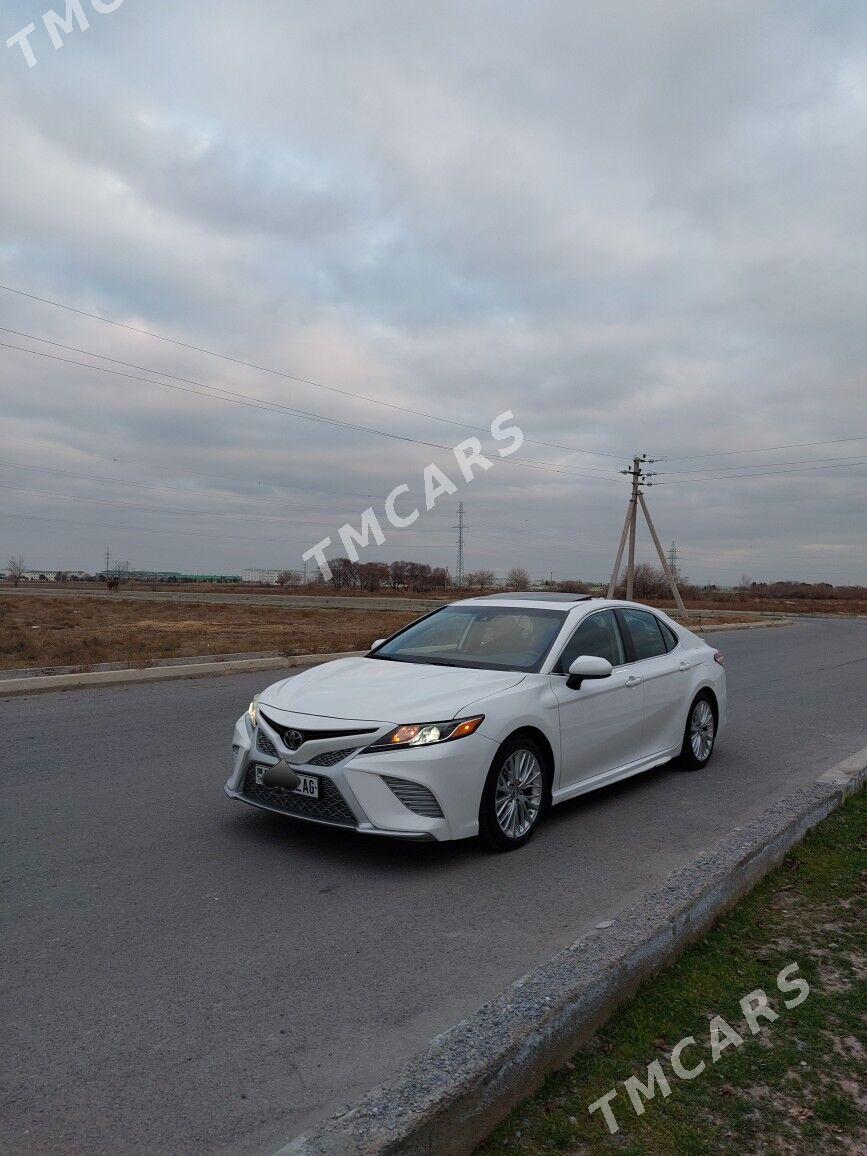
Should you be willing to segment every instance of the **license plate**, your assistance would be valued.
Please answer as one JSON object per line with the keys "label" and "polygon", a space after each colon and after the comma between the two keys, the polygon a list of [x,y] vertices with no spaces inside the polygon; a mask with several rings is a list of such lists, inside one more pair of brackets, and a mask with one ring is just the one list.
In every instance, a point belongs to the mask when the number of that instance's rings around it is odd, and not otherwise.
{"label": "license plate", "polygon": [[[317,776],[299,774],[299,784],[291,793],[314,799],[319,799],[319,780]],[[262,786],[266,775],[270,767],[257,764],[254,768],[255,781],[257,785]]]}
{"label": "license plate", "polygon": [[300,781],[299,785],[292,793],[299,794],[311,798],[319,798],[319,780],[317,777],[308,775],[299,775]]}

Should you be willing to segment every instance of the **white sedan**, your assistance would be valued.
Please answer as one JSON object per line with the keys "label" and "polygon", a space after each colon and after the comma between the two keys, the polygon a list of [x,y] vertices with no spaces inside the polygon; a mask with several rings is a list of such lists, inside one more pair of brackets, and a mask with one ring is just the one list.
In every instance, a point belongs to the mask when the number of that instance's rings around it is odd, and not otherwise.
{"label": "white sedan", "polygon": [[495,850],[515,849],[531,837],[548,807],[678,758],[685,769],[701,769],[709,760],[726,714],[726,681],[722,655],[664,613],[633,603],[569,594],[525,593],[472,598],[442,607],[374,645],[367,655],[332,661],[276,683],[258,695],[236,725],[233,743],[234,767],[225,789],[232,798],[293,817],[401,838],[447,840],[479,835]]}

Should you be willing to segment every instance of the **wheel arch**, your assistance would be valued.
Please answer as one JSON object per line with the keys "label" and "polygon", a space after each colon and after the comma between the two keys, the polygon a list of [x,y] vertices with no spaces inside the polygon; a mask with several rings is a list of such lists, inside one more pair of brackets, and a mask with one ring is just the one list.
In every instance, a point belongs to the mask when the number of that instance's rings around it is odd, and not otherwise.
{"label": "wheel arch", "polygon": [[545,759],[546,782],[548,801],[550,805],[556,768],[554,752],[550,741],[542,730],[532,725],[523,725],[510,732],[504,739],[498,748],[498,753],[504,745],[522,737],[526,737],[532,739],[540,749]]}
{"label": "wheel arch", "polygon": [[720,709],[718,697],[712,685],[708,683],[703,683],[697,687],[690,702],[689,710],[691,711],[693,705],[698,698],[703,697],[707,698],[711,706],[714,716],[714,726],[718,729]]}

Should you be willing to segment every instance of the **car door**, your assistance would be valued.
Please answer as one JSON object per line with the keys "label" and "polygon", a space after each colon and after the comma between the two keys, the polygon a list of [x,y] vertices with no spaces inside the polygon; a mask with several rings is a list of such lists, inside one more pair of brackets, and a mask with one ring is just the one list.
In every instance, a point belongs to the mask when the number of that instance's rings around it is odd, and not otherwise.
{"label": "car door", "polygon": [[[559,704],[562,759],[559,789],[566,789],[584,780],[615,771],[640,758],[643,717],[643,690],[641,678],[627,664],[627,651],[614,613],[609,609],[588,614],[578,625],[561,653],[549,677]],[[567,687],[568,667],[580,654],[607,658],[614,668],[610,678],[584,680],[579,690]]]}
{"label": "car door", "polygon": [[683,701],[688,689],[688,663],[676,635],[650,611],[624,607],[616,611],[627,648],[633,660],[632,667],[642,678],[644,690],[644,730],[642,740],[643,754],[649,757],[679,748],[682,742],[683,721],[688,704]]}

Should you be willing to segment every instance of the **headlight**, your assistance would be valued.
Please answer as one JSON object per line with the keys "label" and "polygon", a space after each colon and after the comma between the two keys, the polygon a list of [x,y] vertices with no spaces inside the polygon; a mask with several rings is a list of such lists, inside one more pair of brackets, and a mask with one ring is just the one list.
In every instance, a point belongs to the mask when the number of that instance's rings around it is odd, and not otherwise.
{"label": "headlight", "polygon": [[399,748],[415,747],[455,740],[473,734],[484,720],[484,716],[475,716],[471,718],[450,720],[442,722],[409,724],[402,724],[367,748],[370,751],[381,751]]}
{"label": "headlight", "polygon": [[247,711],[247,717],[251,725],[255,730],[258,720],[258,715],[259,697],[257,694],[252,700]]}

